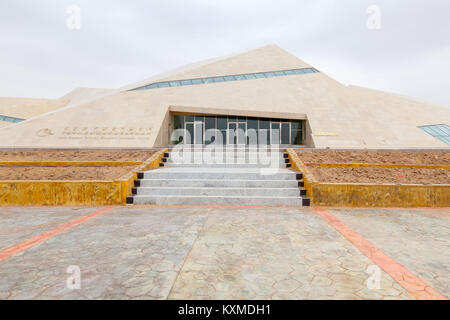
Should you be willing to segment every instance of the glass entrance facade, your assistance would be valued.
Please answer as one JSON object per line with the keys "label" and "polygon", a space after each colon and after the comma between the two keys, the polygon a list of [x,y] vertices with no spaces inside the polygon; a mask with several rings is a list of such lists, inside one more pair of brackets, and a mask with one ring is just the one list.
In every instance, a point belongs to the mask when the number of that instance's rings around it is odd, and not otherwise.
{"label": "glass entrance facade", "polygon": [[291,145],[303,145],[303,120],[295,120],[272,118],[262,118],[233,116],[173,115],[173,130],[170,134],[170,140],[172,144],[214,144],[221,145],[225,144],[230,145],[268,145],[272,144]]}

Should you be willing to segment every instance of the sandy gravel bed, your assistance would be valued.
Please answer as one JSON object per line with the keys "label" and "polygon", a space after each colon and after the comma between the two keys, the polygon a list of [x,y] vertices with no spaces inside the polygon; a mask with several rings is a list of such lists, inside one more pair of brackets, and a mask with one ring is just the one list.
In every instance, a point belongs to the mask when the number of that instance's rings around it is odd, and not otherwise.
{"label": "sandy gravel bed", "polygon": [[136,167],[133,166],[125,166],[121,167],[12,167],[0,167],[0,180],[58,180],[108,180],[117,179],[130,172]]}
{"label": "sandy gravel bed", "polygon": [[417,152],[393,151],[372,151],[356,150],[352,151],[330,150],[317,150],[311,151],[307,150],[297,151],[300,158],[303,162],[330,163],[377,163],[429,165],[450,165],[450,151]]}
{"label": "sandy gravel bed", "polygon": [[96,150],[68,150],[66,151],[0,151],[0,161],[142,161],[151,157],[156,151],[142,151]]}
{"label": "sandy gravel bed", "polygon": [[313,166],[308,166],[308,168],[314,176],[317,181],[325,183],[381,183],[416,184],[450,184],[450,170],[438,169],[395,168],[344,168],[342,167],[328,168]]}

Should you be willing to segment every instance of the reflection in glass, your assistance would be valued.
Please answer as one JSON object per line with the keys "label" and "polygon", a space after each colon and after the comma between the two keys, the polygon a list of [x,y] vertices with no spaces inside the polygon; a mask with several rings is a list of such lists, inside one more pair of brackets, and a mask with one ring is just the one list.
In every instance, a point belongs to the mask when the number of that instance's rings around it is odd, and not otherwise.
{"label": "reflection in glass", "polygon": [[246,123],[239,123],[238,126],[238,144],[246,144]]}
{"label": "reflection in glass", "polygon": [[270,130],[266,129],[259,129],[258,132],[258,139],[259,145],[269,145],[270,143]]}
{"label": "reflection in glass", "polygon": [[260,119],[259,122],[259,129],[270,129],[270,120],[268,119]]}
{"label": "reflection in glass", "polygon": [[203,123],[197,122],[195,124],[195,144],[203,144]]}
{"label": "reflection in glass", "polygon": [[194,134],[194,124],[192,123],[186,123],[186,127],[185,142],[187,144],[193,144]]}
{"label": "reflection in glass", "polygon": [[280,123],[276,122],[278,123],[272,123],[271,130],[272,128],[271,133],[272,137],[271,138],[271,144],[280,144]]}
{"label": "reflection in glass", "polygon": [[290,144],[290,124],[288,123],[282,123],[281,126],[281,144]]}
{"label": "reflection in glass", "polygon": [[303,69],[286,70],[282,70],[271,72],[264,72],[243,74],[233,75],[229,75],[223,76],[223,75],[212,77],[193,79],[179,80],[175,80],[168,82],[164,81],[150,84],[140,87],[131,90],[143,90],[159,88],[173,87],[190,85],[194,84],[194,85],[211,83],[215,82],[232,81],[250,80],[268,77],[275,77],[286,76],[296,74],[300,74],[315,73],[320,71],[313,68],[301,68]]}
{"label": "reflection in glass", "polygon": [[236,131],[237,128],[236,123],[228,123],[228,144],[232,144],[235,145],[237,141],[236,142],[236,138],[237,140]]}
{"label": "reflection in glass", "polygon": [[292,131],[291,134],[291,144],[294,145],[301,145],[302,143],[302,131]]}
{"label": "reflection in glass", "polygon": [[220,129],[227,129],[227,117],[217,117],[217,128]]}

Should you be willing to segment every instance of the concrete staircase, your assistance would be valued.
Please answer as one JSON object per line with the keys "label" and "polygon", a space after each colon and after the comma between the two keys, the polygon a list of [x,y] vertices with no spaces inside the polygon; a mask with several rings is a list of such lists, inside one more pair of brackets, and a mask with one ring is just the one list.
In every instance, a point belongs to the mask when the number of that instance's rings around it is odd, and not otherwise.
{"label": "concrete staircase", "polygon": [[279,150],[275,150],[240,148],[228,148],[214,151],[204,148],[194,148],[174,149],[163,158],[159,169],[138,173],[138,178],[132,191],[132,195],[126,199],[128,204],[184,205],[244,205],[267,206],[309,206],[310,202],[306,195],[302,174],[289,169],[291,165],[286,153]]}

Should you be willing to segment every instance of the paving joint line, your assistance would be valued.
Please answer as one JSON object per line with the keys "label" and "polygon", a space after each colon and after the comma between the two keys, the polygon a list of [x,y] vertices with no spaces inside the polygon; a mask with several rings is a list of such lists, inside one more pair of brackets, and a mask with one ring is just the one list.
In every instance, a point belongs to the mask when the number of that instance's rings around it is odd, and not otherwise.
{"label": "paving joint line", "polygon": [[111,207],[105,207],[97,210],[74,220],[69,221],[58,226],[52,229],[46,231],[36,236],[30,238],[21,242],[15,244],[0,251],[0,262],[4,261],[13,256],[17,254],[25,251],[56,236],[77,226],[95,217],[110,211],[117,207],[113,206]]}
{"label": "paving joint line", "polygon": [[320,216],[332,227],[354,246],[362,253],[382,269],[395,281],[401,286],[410,294],[415,298],[419,300],[448,300],[448,299],[418,277],[416,276],[405,267],[397,262],[382,251],[361,235],[352,229],[334,215],[323,208],[317,206],[314,211]]}
{"label": "paving joint line", "polygon": [[205,228],[206,224],[209,219],[210,215],[210,212],[207,213],[207,214],[204,222],[198,233],[198,234],[193,243],[183,262],[182,266],[180,268],[168,294],[166,298],[166,300],[169,300],[170,295],[171,295],[175,285],[186,263],[186,262],[189,258],[198,239]]}

